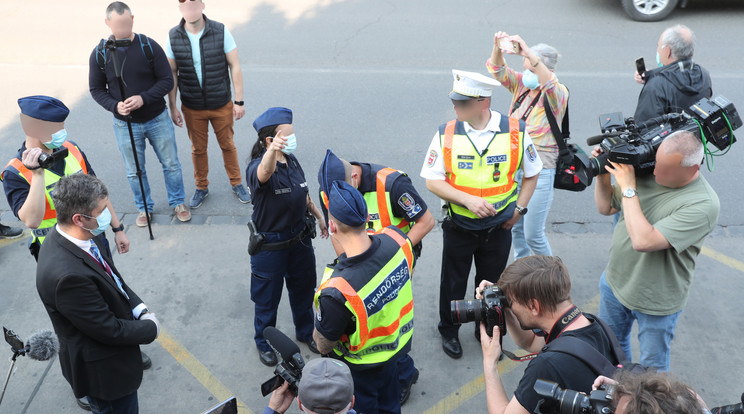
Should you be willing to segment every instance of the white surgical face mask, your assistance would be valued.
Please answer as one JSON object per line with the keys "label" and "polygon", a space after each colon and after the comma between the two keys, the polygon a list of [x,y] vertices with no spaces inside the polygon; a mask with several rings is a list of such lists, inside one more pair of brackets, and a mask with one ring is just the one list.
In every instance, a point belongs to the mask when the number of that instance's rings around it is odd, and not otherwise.
{"label": "white surgical face mask", "polygon": [[281,150],[283,153],[287,155],[291,154],[296,150],[297,146],[297,143],[296,136],[294,133],[286,137],[287,142],[286,140],[285,148]]}

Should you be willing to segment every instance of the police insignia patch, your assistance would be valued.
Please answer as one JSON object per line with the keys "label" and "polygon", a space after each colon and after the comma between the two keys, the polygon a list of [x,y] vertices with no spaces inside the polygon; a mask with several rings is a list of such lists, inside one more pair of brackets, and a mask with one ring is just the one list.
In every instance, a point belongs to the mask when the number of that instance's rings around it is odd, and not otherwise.
{"label": "police insignia patch", "polygon": [[537,158],[537,156],[535,148],[533,144],[530,144],[527,148],[527,154],[529,161],[534,162]]}
{"label": "police insignia patch", "polygon": [[410,195],[411,194],[405,193],[403,193],[398,200],[398,204],[406,211],[410,211],[414,208],[415,204],[413,200]]}
{"label": "police insignia patch", "polygon": [[438,154],[435,150],[431,150],[428,155],[427,160],[427,165],[428,167],[432,167],[434,164],[438,156]]}

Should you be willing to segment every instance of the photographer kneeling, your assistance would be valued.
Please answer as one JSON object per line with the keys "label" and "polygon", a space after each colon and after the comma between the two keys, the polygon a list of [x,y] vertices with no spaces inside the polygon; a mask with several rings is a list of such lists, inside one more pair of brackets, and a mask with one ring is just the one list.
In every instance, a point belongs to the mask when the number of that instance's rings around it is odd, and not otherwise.
{"label": "photographer kneeling", "polygon": [[[354,403],[354,385],[350,370],[344,363],[330,358],[317,358],[307,363],[302,371],[302,377],[299,382],[297,400],[301,412],[311,414],[315,413],[356,414],[352,407]],[[273,392],[269,404],[261,414],[282,414],[288,410],[295,397],[289,390],[289,384],[285,382],[282,386]]]}
{"label": "photographer kneeling", "polygon": [[[485,326],[481,324],[481,340],[484,359],[484,371],[488,409],[489,413],[532,413],[541,398],[533,388],[537,378],[557,382],[562,387],[589,393],[597,375],[592,368],[575,356],[560,352],[541,352],[545,346],[558,338],[572,337],[584,342],[599,353],[613,365],[617,365],[623,357],[620,349],[614,349],[612,333],[604,329],[596,317],[582,313],[572,304],[570,296],[571,282],[567,269],[558,257],[546,256],[529,256],[516,261],[506,268],[499,280],[498,284],[507,299],[508,306],[503,309],[507,328],[517,346],[530,352],[540,352],[535,358],[530,361],[510,402],[507,396],[496,366],[502,352],[498,327],[494,328],[493,337],[488,336]],[[483,280],[478,289],[478,298],[484,288],[493,283]]]}

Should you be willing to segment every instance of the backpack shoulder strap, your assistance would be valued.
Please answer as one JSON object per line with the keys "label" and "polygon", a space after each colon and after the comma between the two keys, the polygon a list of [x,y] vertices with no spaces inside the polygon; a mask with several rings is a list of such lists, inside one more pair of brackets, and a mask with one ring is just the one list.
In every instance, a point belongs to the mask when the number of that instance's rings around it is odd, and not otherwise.
{"label": "backpack shoulder strap", "polygon": [[585,317],[587,317],[590,321],[599,323],[600,326],[610,341],[613,355],[618,363],[623,363],[628,359],[624,352],[617,338],[611,328],[600,318],[592,314],[584,312]]}
{"label": "backpack shoulder strap", "polygon": [[154,70],[154,57],[151,45],[149,39],[146,35],[142,34],[138,34],[138,35],[140,41],[140,45],[145,56],[150,66],[150,70]]}
{"label": "backpack shoulder strap", "polygon": [[546,119],[547,117],[549,124],[559,150],[560,157],[570,156],[570,153],[567,147],[566,140],[570,138],[569,123],[569,118],[568,99],[566,103],[566,110],[563,119],[562,126],[562,130],[558,127],[556,118],[552,108],[546,95],[543,96]]}
{"label": "backpack shoulder strap", "polygon": [[589,344],[576,337],[568,336],[562,336],[557,338],[544,348],[542,352],[558,352],[570,355],[581,361],[593,371],[597,375],[603,375],[611,378],[617,368],[603,355]]}
{"label": "backpack shoulder strap", "polygon": [[101,39],[96,49],[96,61],[100,70],[105,73],[106,57],[106,50],[105,45],[106,39]]}

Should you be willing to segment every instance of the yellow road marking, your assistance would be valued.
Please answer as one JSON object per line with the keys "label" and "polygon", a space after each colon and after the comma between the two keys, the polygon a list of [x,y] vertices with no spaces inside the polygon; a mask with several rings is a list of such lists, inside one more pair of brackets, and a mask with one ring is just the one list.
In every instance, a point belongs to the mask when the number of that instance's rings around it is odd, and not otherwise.
{"label": "yellow road marking", "polygon": [[[437,404],[425,411],[425,414],[438,414],[455,412],[464,403],[483,391],[485,386],[484,377],[482,374],[464,385],[457,390],[441,400]],[[739,271],[744,272],[744,263],[704,246],[701,251],[702,254],[727,266]],[[516,368],[518,363],[507,359],[499,364],[498,368],[500,375],[504,375],[510,372]],[[590,313],[597,313],[599,308],[599,295],[596,295],[580,309]]]}
{"label": "yellow road marking", "polygon": [[[217,403],[225,400],[235,395],[218,379],[192,354],[181,344],[166,330],[162,328],[157,340],[163,348],[169,352],[179,364],[192,374],[192,376],[196,379],[217,399]],[[253,414],[239,398],[238,401],[238,412],[241,414]]]}
{"label": "yellow road marking", "polygon": [[23,234],[20,236],[16,238],[4,238],[0,239],[0,248],[5,247],[14,243],[19,242],[17,241],[28,240],[25,238],[31,234],[26,230],[24,230]]}

